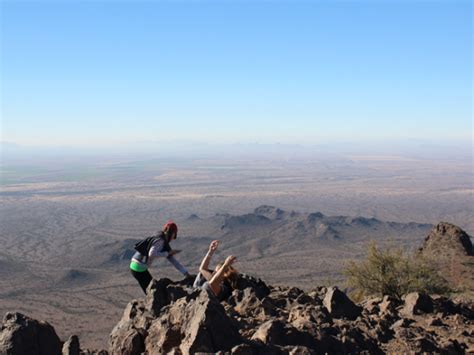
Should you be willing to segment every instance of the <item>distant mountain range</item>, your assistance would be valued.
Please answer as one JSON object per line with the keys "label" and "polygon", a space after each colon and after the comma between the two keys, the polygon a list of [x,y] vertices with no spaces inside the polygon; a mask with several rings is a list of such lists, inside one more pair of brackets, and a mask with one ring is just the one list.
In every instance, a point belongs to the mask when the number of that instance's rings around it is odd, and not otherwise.
{"label": "distant mountain range", "polygon": [[[174,247],[183,250],[178,258],[193,269],[197,267],[211,240],[218,238],[221,242],[220,252],[217,258],[223,258],[229,254],[237,255],[241,268],[250,272],[262,273],[274,281],[288,282],[289,275],[280,267],[291,268],[293,283],[299,284],[312,280],[338,277],[346,261],[363,257],[368,243],[374,241],[381,245],[401,246],[414,251],[417,248],[433,226],[429,224],[419,223],[402,223],[382,221],[375,218],[340,216],[327,216],[319,212],[307,213],[288,211],[272,206],[262,205],[251,213],[239,215],[217,214],[209,218],[200,218],[197,214],[193,214],[180,224],[191,232],[186,235],[180,235]],[[93,257],[87,261],[89,265],[91,260],[99,266],[105,266],[115,268],[127,262],[133,253],[133,246],[137,238],[109,242],[106,248],[112,252],[105,254],[100,250],[91,250]]]}

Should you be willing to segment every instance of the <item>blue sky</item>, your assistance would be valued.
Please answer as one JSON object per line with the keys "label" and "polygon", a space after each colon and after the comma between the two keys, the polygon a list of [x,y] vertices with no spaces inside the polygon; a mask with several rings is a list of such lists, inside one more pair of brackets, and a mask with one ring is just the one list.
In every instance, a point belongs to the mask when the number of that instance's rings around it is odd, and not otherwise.
{"label": "blue sky", "polygon": [[132,142],[182,140],[228,143],[243,142],[317,144],[331,142],[417,139],[435,141],[472,140],[472,6],[470,1],[148,1],[109,1],[42,2],[2,1],[1,6],[1,51],[2,141],[31,145],[102,145]]}

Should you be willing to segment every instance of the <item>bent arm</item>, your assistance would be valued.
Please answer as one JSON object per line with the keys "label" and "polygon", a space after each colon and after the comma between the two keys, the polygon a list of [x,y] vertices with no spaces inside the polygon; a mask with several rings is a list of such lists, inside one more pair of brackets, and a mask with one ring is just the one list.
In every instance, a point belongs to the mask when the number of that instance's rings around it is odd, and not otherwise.
{"label": "bent arm", "polygon": [[208,251],[202,261],[199,268],[199,271],[202,275],[209,282],[212,276],[212,272],[209,268],[209,264],[212,257],[214,253],[217,249],[219,244],[219,240],[214,240],[210,243]]}
{"label": "bent arm", "polygon": [[199,271],[202,275],[207,281],[211,281],[210,280],[212,276],[212,272],[209,270],[209,266],[213,253],[213,252],[209,250],[206,254],[201,263],[200,268],[199,266]]}
{"label": "bent arm", "polygon": [[212,277],[209,281],[209,285],[214,294],[217,295],[220,293],[221,289],[221,283],[224,277],[225,270],[228,268],[224,266],[222,266]]}
{"label": "bent arm", "polygon": [[221,284],[224,278],[225,273],[229,267],[230,266],[234,263],[236,259],[233,255],[227,257],[222,267],[214,274],[209,282],[211,289],[214,293],[216,295],[220,294],[221,288]]}
{"label": "bent arm", "polygon": [[200,272],[205,271],[207,271],[209,267],[210,262],[213,254],[211,251],[208,251],[202,261],[200,265],[199,270]]}

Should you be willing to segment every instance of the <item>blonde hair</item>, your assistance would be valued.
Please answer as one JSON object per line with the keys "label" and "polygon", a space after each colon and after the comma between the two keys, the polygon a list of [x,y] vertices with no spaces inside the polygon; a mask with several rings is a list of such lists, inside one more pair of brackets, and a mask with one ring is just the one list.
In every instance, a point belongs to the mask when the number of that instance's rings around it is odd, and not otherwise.
{"label": "blonde hair", "polygon": [[[239,273],[234,267],[230,266],[228,266],[223,275],[224,276],[223,280],[226,281],[228,281],[232,287],[232,288],[236,288],[236,284]],[[224,262],[221,262],[216,265],[216,269],[219,268],[219,269],[223,266]]]}

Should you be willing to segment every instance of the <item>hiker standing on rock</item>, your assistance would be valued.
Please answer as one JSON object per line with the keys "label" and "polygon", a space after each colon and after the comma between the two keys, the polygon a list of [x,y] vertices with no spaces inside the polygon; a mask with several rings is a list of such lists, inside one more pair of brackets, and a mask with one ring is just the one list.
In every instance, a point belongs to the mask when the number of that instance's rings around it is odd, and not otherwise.
{"label": "hiker standing on rock", "polygon": [[130,269],[133,276],[138,282],[143,291],[146,293],[147,288],[151,281],[152,277],[148,270],[148,268],[156,257],[166,257],[168,261],[174,265],[176,269],[180,271],[184,276],[188,277],[189,275],[188,270],[177,261],[174,256],[181,251],[179,250],[173,250],[169,245],[171,241],[176,239],[178,230],[177,226],[174,222],[170,221],[163,226],[163,230],[155,236],[149,237],[135,245],[135,249],[137,252],[131,257]]}
{"label": "hiker standing on rock", "polygon": [[208,251],[202,261],[199,270],[199,272],[192,287],[205,289],[209,293],[217,297],[219,301],[225,300],[231,295],[234,284],[238,276],[238,272],[231,265],[236,261],[236,257],[231,255],[227,257],[223,263],[217,264],[215,270],[210,270],[209,266],[211,259],[219,244],[219,240],[215,240],[210,243]]}

